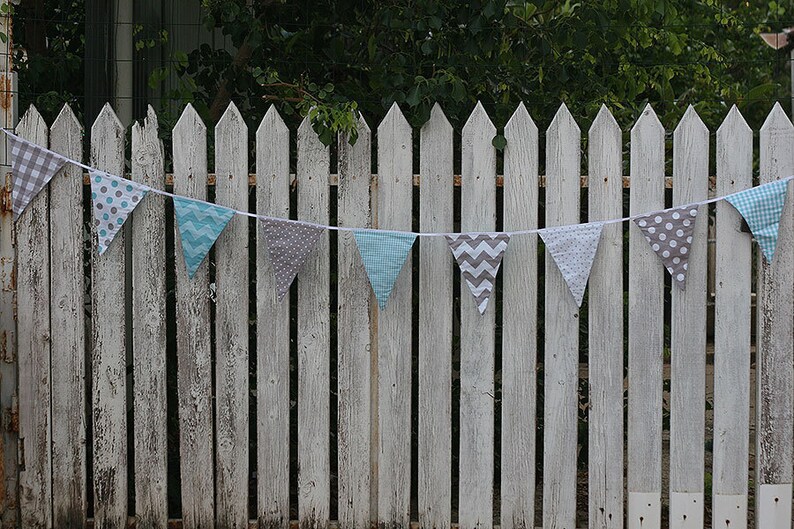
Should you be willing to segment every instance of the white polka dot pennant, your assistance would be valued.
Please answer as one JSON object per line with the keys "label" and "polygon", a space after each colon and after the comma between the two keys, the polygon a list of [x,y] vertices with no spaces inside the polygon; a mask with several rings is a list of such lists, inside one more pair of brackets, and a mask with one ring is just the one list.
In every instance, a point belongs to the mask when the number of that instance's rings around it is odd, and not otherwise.
{"label": "white polka dot pennant", "polygon": [[578,306],[582,304],[583,296],[597,250],[603,227],[603,222],[592,222],[592,223],[564,226],[542,229],[539,233],[546,247],[564,278]]}
{"label": "white polka dot pennant", "polygon": [[698,206],[683,206],[652,213],[637,218],[633,220],[640,229],[653,250],[658,255],[677,286],[683,290],[685,286],[690,251],[695,223],[698,212]]}
{"label": "white polka dot pennant", "polygon": [[277,296],[279,301],[283,300],[299,270],[315,246],[320,236],[324,232],[325,228],[304,223],[280,219],[274,219],[266,218],[261,220],[263,228],[262,233],[268,248],[271,263],[276,283]]}
{"label": "white polka dot pennant", "polygon": [[99,255],[102,255],[111,243],[130,214],[146,195],[147,191],[134,182],[119,177],[98,172],[91,172],[90,179],[92,194],[94,225],[97,234]]}

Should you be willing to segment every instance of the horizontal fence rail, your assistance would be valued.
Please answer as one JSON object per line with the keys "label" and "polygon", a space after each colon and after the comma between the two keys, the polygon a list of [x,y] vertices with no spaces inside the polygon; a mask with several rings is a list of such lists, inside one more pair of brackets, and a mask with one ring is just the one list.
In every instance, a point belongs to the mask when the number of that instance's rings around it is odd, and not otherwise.
{"label": "horizontal fence rail", "polygon": [[[480,315],[442,238],[423,238],[414,247],[384,310],[379,310],[351,232],[324,232],[286,298],[279,303],[260,223],[237,215],[193,277],[188,276],[170,200],[149,195],[102,257],[94,248],[85,176],[68,164],[32,202],[15,226],[19,422],[18,495],[21,527],[182,528],[428,528],[738,528],[791,529],[794,416],[794,213],[787,202],[774,263],[761,260],[739,215],[724,201],[702,208],[696,222],[686,291],[673,288],[661,264],[634,223],[605,225],[582,309],[575,305],[562,276],[536,234],[515,236],[509,244],[489,309]],[[794,127],[777,104],[760,130],[759,178],[753,178],[753,132],[733,107],[713,137],[691,107],[672,132],[672,176],[666,176],[666,130],[649,105],[630,130],[630,145],[624,150],[623,130],[605,106],[583,132],[563,104],[542,135],[522,103],[503,129],[507,147],[499,152],[491,142],[499,129],[479,103],[461,131],[460,166],[456,166],[453,128],[437,104],[422,129],[413,130],[395,104],[376,128],[359,119],[357,142],[323,146],[307,119],[292,132],[272,107],[252,132],[232,103],[211,133],[190,105],[171,132],[171,149],[164,149],[155,111],[126,131],[107,104],[92,127],[86,153],[79,123],[67,105],[49,128],[33,106],[20,121],[16,132],[25,139],[144,185],[254,213],[350,227],[430,232],[520,230],[618,218],[719,196],[794,174]],[[167,175],[165,152],[174,153]],[[125,168],[126,141],[133,156]]]}

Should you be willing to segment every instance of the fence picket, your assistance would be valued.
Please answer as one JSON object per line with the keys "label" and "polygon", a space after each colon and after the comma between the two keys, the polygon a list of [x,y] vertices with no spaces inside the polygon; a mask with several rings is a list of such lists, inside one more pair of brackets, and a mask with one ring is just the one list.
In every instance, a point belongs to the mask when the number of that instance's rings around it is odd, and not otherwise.
{"label": "fence picket", "polygon": [[[578,378],[579,310],[560,271],[547,250],[545,265],[545,278],[544,431],[543,525],[547,527],[575,527],[576,509],[577,412]],[[546,205],[546,227],[579,223],[580,206],[580,130],[564,103],[558,111],[547,132],[546,145],[547,160]]]}
{"label": "fence picket", "polygon": [[[249,392],[248,285],[249,276],[248,219],[237,214],[228,224],[217,240],[215,247],[216,261],[216,399],[216,523],[218,527],[247,529],[248,519]],[[248,133],[246,125],[236,106],[231,103],[215,127],[216,202],[220,205],[238,210],[248,211]]]}
{"label": "fence picket", "polygon": [[[487,528],[493,525],[494,381],[495,314],[497,305],[492,298],[485,313],[481,316],[466,284],[462,281],[460,307],[461,364],[460,371],[459,519],[460,529]],[[461,232],[490,232],[495,229],[496,215],[496,156],[492,141],[497,131],[482,105],[479,101],[462,130]]]}
{"label": "fence picket", "polygon": [[[535,455],[537,328],[537,234],[529,234],[512,238],[505,254],[503,267],[502,356],[501,525],[505,529],[522,529],[534,526],[535,478]],[[504,134],[507,141],[504,154],[504,230],[536,229],[538,222],[538,128],[521,102],[505,127]]]}
{"label": "fence picket", "polygon": [[[213,453],[212,372],[210,316],[209,265],[206,259],[200,266],[192,279],[188,276],[178,225],[174,222],[174,238],[176,301],[177,377],[179,408],[182,516],[185,529],[211,527],[214,523],[214,482]],[[207,134],[205,125],[192,105],[188,104],[173,130],[173,150],[174,194],[202,200],[207,199]]]}
{"label": "fence picket", "polygon": [[[629,224],[629,243],[628,378],[628,464],[627,471],[628,493],[628,529],[659,529],[661,522],[661,487],[662,389],[664,335],[663,270],[661,263],[634,222]],[[664,208],[664,129],[649,104],[631,130],[631,166],[630,214],[639,214]]]}
{"label": "fence picket", "polygon": [[[747,525],[747,505],[749,450],[750,375],[751,317],[751,236],[741,231],[742,217],[728,202],[721,201],[716,204],[716,230],[714,364],[715,377],[714,386],[713,511],[714,527],[722,529],[745,529]],[[722,196],[743,190],[752,186],[752,159],[753,133],[737,108],[733,106],[717,132],[716,167],[717,171],[716,194]]]}
{"label": "fence picket", "polygon": [[[352,232],[338,232],[337,330],[338,342],[338,429],[339,521],[341,529],[366,528],[370,526],[370,504],[371,484],[370,461],[371,383],[370,285]],[[371,179],[371,131],[362,116],[358,124],[359,136],[355,144],[351,146],[346,137],[340,135],[338,146],[338,225],[350,227],[369,227],[371,223],[370,185]]]}
{"label": "fence picket", "polygon": [[[791,260],[794,250],[794,184],[789,182],[786,204],[781,217],[776,251],[771,265],[759,254],[758,292],[757,396],[756,405],[757,410],[756,431],[763,434],[757,436],[756,464],[757,482],[757,527],[776,529],[790,529],[792,525],[792,433],[794,429],[794,365],[791,360],[794,340],[794,303],[792,285],[794,281],[794,267]],[[794,127],[779,104],[776,103],[760,130],[760,182],[765,183],[794,174],[794,152],[791,147],[794,140]]]}
{"label": "fence picket", "polygon": [[[289,513],[289,453],[290,367],[289,346],[290,342],[289,293],[279,302],[277,296],[275,282],[265,241],[260,235],[257,239],[257,378],[257,451],[258,517],[262,525],[271,529],[287,529],[290,518],[283,513]],[[257,213],[282,218],[289,218],[290,211],[289,180],[289,131],[274,106],[270,106],[256,133]],[[257,231],[261,231],[261,223],[257,223]]]}
{"label": "fence picket", "polygon": [[[410,520],[411,462],[411,424],[412,270],[412,259],[409,253],[386,307],[378,312],[377,326],[378,366],[378,501],[378,522],[393,527],[408,527]],[[378,128],[377,228],[411,231],[412,225],[413,162],[412,155],[412,129],[395,102]]]}
{"label": "fence picket", "polygon": [[[124,281],[119,280],[126,275],[125,250],[126,230],[121,230],[101,257],[96,250],[96,233],[92,227],[92,325],[93,445],[94,518],[97,529],[125,529],[127,521],[128,492],[127,477],[126,341],[126,304],[118,301],[126,299]],[[93,125],[91,131],[91,166],[121,176],[124,170],[125,134],[124,128],[110,106],[106,103]]]}
{"label": "fence picket", "polygon": [[[19,494],[21,527],[46,528],[53,526],[52,468],[51,451],[51,412],[50,408],[51,386],[50,274],[49,259],[49,222],[50,218],[49,191],[45,187],[30,203],[16,223],[17,273],[17,304],[24,309],[17,311],[19,370],[19,397],[20,401],[19,424],[20,451]],[[35,107],[31,106],[19,122],[17,130],[20,137],[46,148],[48,143],[48,129],[43,119]]]}
{"label": "fence picket", "polygon": [[[83,197],[82,172],[79,167],[69,164],[50,182],[50,199],[51,333],[55,338],[51,344],[51,370],[59,375],[52,378],[52,427],[52,461],[53,523],[54,527],[84,527],[86,518],[86,452],[85,321],[83,237]],[[73,159],[82,160],[82,127],[69,106],[65,105],[51,127],[51,149]]]}
{"label": "fence picket", "polygon": [[[589,280],[588,311],[589,407],[588,421],[589,451],[588,480],[589,528],[622,529],[624,519],[623,440],[623,224],[610,224],[604,226]],[[603,104],[588,133],[589,186],[588,191],[589,221],[614,219],[623,217],[622,160],[622,131],[609,110]]]}
{"label": "fence picket", "polygon": [[[330,274],[329,237],[326,231],[318,241],[316,251],[307,261],[298,276],[298,510],[300,529],[325,529],[329,514],[330,482],[329,424],[330,416],[329,376],[330,354]],[[329,197],[330,151],[320,142],[307,117],[298,128],[297,150],[298,219],[327,225],[329,221]]]}
{"label": "fence picket", "polygon": [[[418,356],[418,512],[420,527],[448,529],[451,523],[451,412],[452,296],[453,263],[445,239],[420,237]],[[421,129],[420,148],[420,231],[425,232],[447,232],[453,230],[453,130],[439,104],[432,107],[430,118]]]}
{"label": "fence picket", "polygon": [[[165,528],[167,524],[167,460],[166,376],[165,281],[166,258],[165,253],[165,213],[163,196],[150,193],[132,215],[132,325],[135,461],[136,519],[146,527]],[[158,121],[153,109],[150,105],[143,126],[137,121],[132,128],[132,180],[155,189],[164,189],[164,157],[162,144],[158,136]]]}
{"label": "fence picket", "polygon": [[[704,523],[704,471],[705,385],[707,244],[708,206],[703,206],[696,220],[690,248],[685,291],[672,285],[671,334],[670,448],[670,529],[702,528]],[[709,131],[691,105],[675,129],[673,140],[673,205],[679,205],[708,199]]]}

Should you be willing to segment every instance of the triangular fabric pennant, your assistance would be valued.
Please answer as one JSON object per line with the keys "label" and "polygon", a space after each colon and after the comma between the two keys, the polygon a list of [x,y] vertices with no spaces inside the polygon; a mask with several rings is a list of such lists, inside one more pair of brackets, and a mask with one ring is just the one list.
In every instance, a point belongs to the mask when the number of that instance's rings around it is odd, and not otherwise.
{"label": "triangular fabric pennant", "polygon": [[395,283],[416,238],[416,234],[384,231],[354,230],[354,234],[358,248],[373,290],[378,301],[379,309],[384,310]]}
{"label": "triangular fabric pennant", "polygon": [[325,228],[310,224],[281,219],[261,218],[263,228],[262,233],[267,245],[275,279],[278,301],[282,301],[301,267],[315,246]]}
{"label": "triangular fabric pennant", "polygon": [[590,223],[541,229],[539,233],[546,247],[564,278],[578,306],[581,306],[584,293],[602,232],[604,222],[594,222]]}
{"label": "triangular fabric pennant", "polygon": [[789,179],[785,179],[758,186],[725,197],[726,201],[733,205],[746,221],[764,256],[768,262],[772,262],[777,244],[779,225],[786,198]]}
{"label": "triangular fabric pennant", "polygon": [[454,257],[460,268],[462,276],[468,285],[480,314],[484,314],[494,287],[495,280],[505,251],[511,237],[504,233],[465,233],[463,234],[445,235]]}
{"label": "triangular fabric pennant", "polygon": [[235,211],[224,207],[180,197],[175,196],[173,200],[175,214],[181,239],[186,266],[189,276],[193,277],[201,263],[223,230],[234,215]]}
{"label": "triangular fabric pennant", "polygon": [[90,179],[92,195],[94,225],[96,229],[99,256],[105,252],[130,214],[145,197],[148,191],[133,182],[119,177],[99,172],[90,172]]}
{"label": "triangular fabric pennant", "polygon": [[698,205],[678,207],[652,213],[638,217],[634,221],[643,233],[653,250],[659,257],[675,283],[680,289],[684,290],[687,272],[689,255],[696,218],[698,214]]}
{"label": "triangular fabric pennant", "polygon": [[14,175],[13,190],[13,201],[14,219],[16,220],[32,200],[65,164],[68,160],[51,151],[12,135],[7,135],[10,148],[11,163]]}

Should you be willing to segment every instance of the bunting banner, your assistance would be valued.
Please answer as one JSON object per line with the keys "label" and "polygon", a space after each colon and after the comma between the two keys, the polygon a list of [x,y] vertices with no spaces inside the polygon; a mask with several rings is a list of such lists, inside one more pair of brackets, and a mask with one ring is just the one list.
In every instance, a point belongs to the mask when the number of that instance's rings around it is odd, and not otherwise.
{"label": "bunting banner", "polygon": [[99,172],[92,172],[90,176],[93,210],[93,222],[97,235],[98,252],[100,256],[106,251],[128,217],[147,194],[147,190],[133,182],[119,177]]}
{"label": "bunting banner", "polygon": [[277,297],[279,303],[283,300],[296,276],[305,261],[316,245],[325,228],[305,223],[280,219],[261,219],[263,236],[267,245],[276,285]]}
{"label": "bunting banner", "polygon": [[184,258],[189,276],[192,278],[209,251],[223,230],[234,215],[234,210],[205,202],[174,196],[173,200],[175,214],[182,244]]}
{"label": "bunting banner", "polygon": [[597,250],[604,223],[600,222],[540,229],[539,234],[567,284],[572,295],[578,306],[581,307],[585,290]]}
{"label": "bunting banner", "polygon": [[14,220],[18,219],[20,215],[32,200],[67,162],[67,159],[51,151],[12,135],[8,135],[11,163],[14,175],[12,198],[13,202]]}
{"label": "bunting banner", "polygon": [[397,278],[404,264],[416,238],[416,234],[398,232],[365,230],[353,230],[358,249],[373,290],[377,299],[380,310],[385,308]]}
{"label": "bunting banner", "polygon": [[768,263],[772,262],[776,248],[779,226],[787,194],[788,180],[779,180],[724,197],[740,214],[746,221]]}
{"label": "bunting banner", "polygon": [[494,287],[496,277],[505,251],[511,237],[505,233],[464,233],[462,234],[447,234],[446,238],[454,257],[460,268],[462,276],[468,285],[480,314],[484,314]]}
{"label": "bunting banner", "polygon": [[685,205],[637,217],[634,221],[640,229],[653,250],[659,257],[675,283],[680,289],[684,290],[688,266],[689,253],[698,210],[698,205]]}

